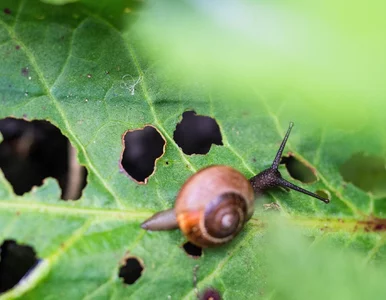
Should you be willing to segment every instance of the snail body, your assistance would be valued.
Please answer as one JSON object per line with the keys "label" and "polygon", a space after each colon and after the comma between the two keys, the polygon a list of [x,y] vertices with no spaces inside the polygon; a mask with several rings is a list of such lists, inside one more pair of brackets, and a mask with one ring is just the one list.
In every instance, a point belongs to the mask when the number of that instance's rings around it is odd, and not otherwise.
{"label": "snail body", "polygon": [[299,187],[283,179],[278,169],[283,150],[293,125],[291,122],[289,128],[282,142],[271,167],[265,170],[248,180],[245,176],[238,171],[230,167],[221,165],[210,166],[200,170],[189,178],[181,188],[177,196],[174,208],[157,213],[143,223],[141,227],[147,230],[167,230],[180,228],[189,241],[201,247],[208,247],[221,245],[231,240],[239,233],[243,226],[252,216],[254,209],[254,199],[262,194],[267,190],[278,186],[298,191],[328,203],[329,200]]}

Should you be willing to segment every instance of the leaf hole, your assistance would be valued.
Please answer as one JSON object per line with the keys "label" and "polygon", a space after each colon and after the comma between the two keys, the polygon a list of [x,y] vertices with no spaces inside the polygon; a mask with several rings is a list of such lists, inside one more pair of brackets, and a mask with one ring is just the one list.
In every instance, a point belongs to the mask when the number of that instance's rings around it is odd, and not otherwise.
{"label": "leaf hole", "polygon": [[206,288],[201,294],[199,298],[201,300],[220,300],[222,299],[220,293],[216,289],[212,288]]}
{"label": "leaf hole", "polygon": [[0,248],[0,294],[14,287],[19,281],[27,276],[38,263],[39,259],[36,257],[36,253],[33,248],[27,245],[21,245],[17,244],[14,240],[5,240]]}
{"label": "leaf hole", "polygon": [[291,177],[304,183],[308,183],[309,184],[317,181],[317,178],[315,174],[315,170],[314,169],[298,159],[293,155],[291,153],[287,156],[283,156],[281,160],[281,164],[284,164],[288,171]]}
{"label": "leaf hole", "polygon": [[145,126],[144,128],[140,129],[126,131],[123,137],[123,150],[120,165],[127,174],[139,183],[147,183],[149,177],[154,173],[157,160],[162,157],[165,152],[166,141],[158,130],[152,126]]}
{"label": "leaf hole", "polygon": [[331,196],[330,192],[324,189],[319,190],[315,191],[316,194],[324,198],[331,200]]}
{"label": "leaf hole", "polygon": [[188,241],[183,244],[182,247],[186,254],[196,259],[201,257],[202,255],[202,248],[198,246],[197,246],[192,243]]}
{"label": "leaf hole", "polygon": [[222,138],[219,126],[216,121],[216,120],[210,117],[206,116],[197,115],[195,111],[187,111],[182,114],[182,118],[181,122],[177,124],[173,137],[175,141],[185,154],[189,155],[194,154],[208,154],[212,144],[219,145],[223,145]]}
{"label": "leaf hole", "polygon": [[123,264],[119,270],[119,277],[122,278],[124,283],[127,284],[132,284],[136,282],[141,276],[144,269],[144,267],[142,263],[135,257],[127,257],[126,259],[125,257]]}
{"label": "leaf hole", "polygon": [[380,156],[367,155],[363,153],[356,153],[351,156],[340,168],[340,172],[344,180],[351,183],[361,189],[367,192],[370,192],[377,197],[381,197],[386,195],[386,160]]}
{"label": "leaf hole", "polygon": [[80,198],[82,191],[86,185],[87,170],[78,163],[76,151],[71,145],[68,139],[62,134],[58,128],[47,121],[28,121],[21,119],[10,118],[0,119],[0,131],[3,137],[3,140],[0,145],[0,168],[12,186],[15,194],[20,195],[30,191],[33,186],[38,186],[42,185],[45,178],[50,177],[57,179],[62,192],[61,199],[68,200],[75,200]]}

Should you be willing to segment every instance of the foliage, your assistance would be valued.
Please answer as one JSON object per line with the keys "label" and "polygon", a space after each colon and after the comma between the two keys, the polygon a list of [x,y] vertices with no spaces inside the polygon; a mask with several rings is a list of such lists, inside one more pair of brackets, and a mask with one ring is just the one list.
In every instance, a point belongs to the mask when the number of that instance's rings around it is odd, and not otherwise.
{"label": "foliage", "polygon": [[[301,299],[315,292],[320,298],[352,299],[364,295],[382,298],[385,292],[380,283],[381,271],[372,266],[357,266],[383,264],[386,251],[384,229],[385,197],[362,190],[343,180],[339,168],[356,153],[386,157],[386,135],[383,111],[385,67],[384,53],[385,35],[380,33],[386,22],[381,13],[384,3],[374,1],[374,6],[353,1],[349,13],[342,1],[315,1],[312,7],[302,1],[268,4],[263,1],[253,4],[247,1],[225,1],[219,2],[189,1],[177,3],[126,1],[82,1],[56,6],[38,1],[2,0],[0,16],[0,118],[9,117],[48,120],[58,127],[78,151],[78,160],[88,169],[88,183],[80,200],[71,203],[59,200],[60,190],[55,180],[47,179],[43,185],[20,197],[15,196],[4,176],[0,175],[0,242],[9,238],[33,246],[42,261],[25,280],[0,298],[22,297],[26,299],[58,298],[79,299],[107,298],[154,299],[194,299],[193,268],[199,264],[198,289],[211,286],[219,290],[225,299],[254,299],[258,298]],[[277,190],[256,202],[257,211],[242,233],[231,243],[220,248],[204,250],[203,256],[196,260],[186,255],[180,246],[185,241],[180,232],[149,233],[140,229],[139,223],[158,210],[172,207],[177,192],[185,180],[198,169],[211,164],[225,164],[235,167],[249,177],[268,167],[290,120],[295,126],[286,150],[316,171],[318,181],[305,187],[311,190],[327,190],[333,199],[328,206],[300,194]],[[124,131],[143,127],[148,124],[155,125],[167,142],[165,154],[157,161],[156,170],[146,185],[139,185],[119,170]],[[215,118],[221,129],[224,146],[213,146],[207,155],[185,155],[172,138],[183,111],[189,109]],[[279,214],[320,247],[304,245],[292,231],[277,235],[271,244],[266,228],[271,213],[264,210],[262,204],[274,201],[281,205]],[[127,253],[140,259],[145,267],[142,277],[132,285],[124,285],[118,275],[120,263]],[[121,83],[127,73],[133,80],[142,79],[132,92]],[[292,181],[285,168],[281,167],[284,177]],[[353,250],[354,255],[335,252]],[[335,279],[322,284],[328,275]],[[71,1],[46,1],[58,4]],[[23,68],[29,68],[26,77]]]}

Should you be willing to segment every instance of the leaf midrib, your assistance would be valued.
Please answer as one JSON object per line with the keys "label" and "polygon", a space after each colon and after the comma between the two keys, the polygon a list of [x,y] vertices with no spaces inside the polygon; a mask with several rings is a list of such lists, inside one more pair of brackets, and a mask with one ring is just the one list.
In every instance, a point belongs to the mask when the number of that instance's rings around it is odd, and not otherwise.
{"label": "leaf midrib", "polygon": [[[142,221],[154,214],[156,210],[134,208],[121,210],[119,209],[110,209],[90,207],[76,207],[76,204],[72,205],[66,204],[61,205],[57,204],[51,204],[33,201],[11,199],[13,200],[0,200],[0,211],[12,211],[16,213],[29,212],[46,213],[60,215],[78,216],[84,218],[98,217],[98,219],[113,220]],[[305,215],[292,215],[290,219],[291,222],[304,228],[323,228],[323,230],[330,232],[353,232],[361,230],[365,227],[367,223],[371,224],[371,220],[339,217],[324,217]],[[261,228],[266,221],[264,217],[260,215],[252,217],[248,224],[256,228]],[[386,234],[386,231],[380,231],[381,234]]]}

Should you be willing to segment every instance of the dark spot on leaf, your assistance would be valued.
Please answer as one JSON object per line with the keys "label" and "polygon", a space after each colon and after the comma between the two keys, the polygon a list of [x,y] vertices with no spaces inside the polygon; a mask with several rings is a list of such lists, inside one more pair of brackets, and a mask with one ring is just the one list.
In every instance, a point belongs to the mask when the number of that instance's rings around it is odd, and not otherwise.
{"label": "dark spot on leaf", "polygon": [[20,46],[18,45],[16,45],[15,49],[18,50],[20,49]]}
{"label": "dark spot on leaf", "polygon": [[10,15],[11,14],[11,10],[9,8],[5,8],[3,11],[5,12],[3,13]]}
{"label": "dark spot on leaf", "polygon": [[315,193],[320,196],[327,199],[331,199],[331,197],[330,193],[326,190],[317,190]]}
{"label": "dark spot on leaf", "polygon": [[138,280],[142,274],[142,272],[144,268],[140,261],[137,258],[133,257],[129,257],[124,260],[124,265],[120,268],[119,273],[119,278],[123,278],[123,282],[127,284],[132,284]]}
{"label": "dark spot on leaf", "polygon": [[0,294],[10,289],[16,285],[21,279],[29,274],[33,268],[39,261],[33,248],[29,246],[17,244],[14,240],[5,240],[0,248]]}
{"label": "dark spot on leaf", "polygon": [[195,111],[188,111],[183,113],[181,122],[177,124],[176,129],[174,132],[174,139],[175,141],[185,154],[191,155],[192,154],[204,154],[208,153],[212,144],[223,145],[222,140],[220,129],[217,123],[213,118],[206,116],[201,116],[196,114]]}
{"label": "dark spot on leaf", "polygon": [[221,300],[221,296],[219,292],[216,289],[212,288],[207,288],[206,290],[202,292],[199,298],[201,300]]}
{"label": "dark spot on leaf", "polygon": [[340,172],[344,180],[353,184],[359,188],[367,192],[370,192],[377,196],[382,196],[386,194],[386,162],[384,158],[376,156],[365,155],[364,153],[356,153],[340,167]]}
{"label": "dark spot on leaf", "polygon": [[381,231],[385,231],[386,229],[386,219],[376,218],[377,217],[372,217],[367,220],[363,221],[358,221],[358,224],[363,226],[364,231],[368,232]]}
{"label": "dark spot on leaf", "polygon": [[0,166],[6,178],[12,186],[14,191],[17,195],[21,195],[31,190],[33,186],[40,186],[45,178],[52,177],[57,179],[62,190],[62,199],[79,199],[82,190],[86,184],[86,180],[87,172],[85,168],[79,165],[75,155],[69,155],[69,151],[73,151],[68,140],[60,131],[57,127],[46,121],[33,121],[29,122],[25,120],[10,118],[0,120],[0,131],[3,136],[3,140],[0,146]]}
{"label": "dark spot on leaf", "polygon": [[190,242],[185,242],[182,246],[185,252],[190,256],[194,258],[198,258],[201,257],[202,253],[202,248],[193,244]]}
{"label": "dark spot on leaf", "polygon": [[294,156],[291,153],[287,156],[282,157],[281,164],[285,165],[291,177],[304,183],[311,183],[316,182],[317,178],[315,174],[315,170],[309,166],[299,160]]}
{"label": "dark spot on leaf", "polygon": [[169,162],[167,161],[164,163],[167,165],[169,165]]}
{"label": "dark spot on leaf", "polygon": [[29,75],[29,68],[27,67],[25,67],[21,69],[21,74],[26,77]]}
{"label": "dark spot on leaf", "polygon": [[386,223],[381,223],[383,224],[377,224],[374,226],[373,231],[384,231],[386,228]]}
{"label": "dark spot on leaf", "polygon": [[164,153],[166,142],[158,130],[152,126],[145,126],[144,128],[126,132],[123,137],[123,150],[121,162],[121,166],[127,173],[127,174],[140,183],[147,183],[148,178],[154,173],[156,162]]}

